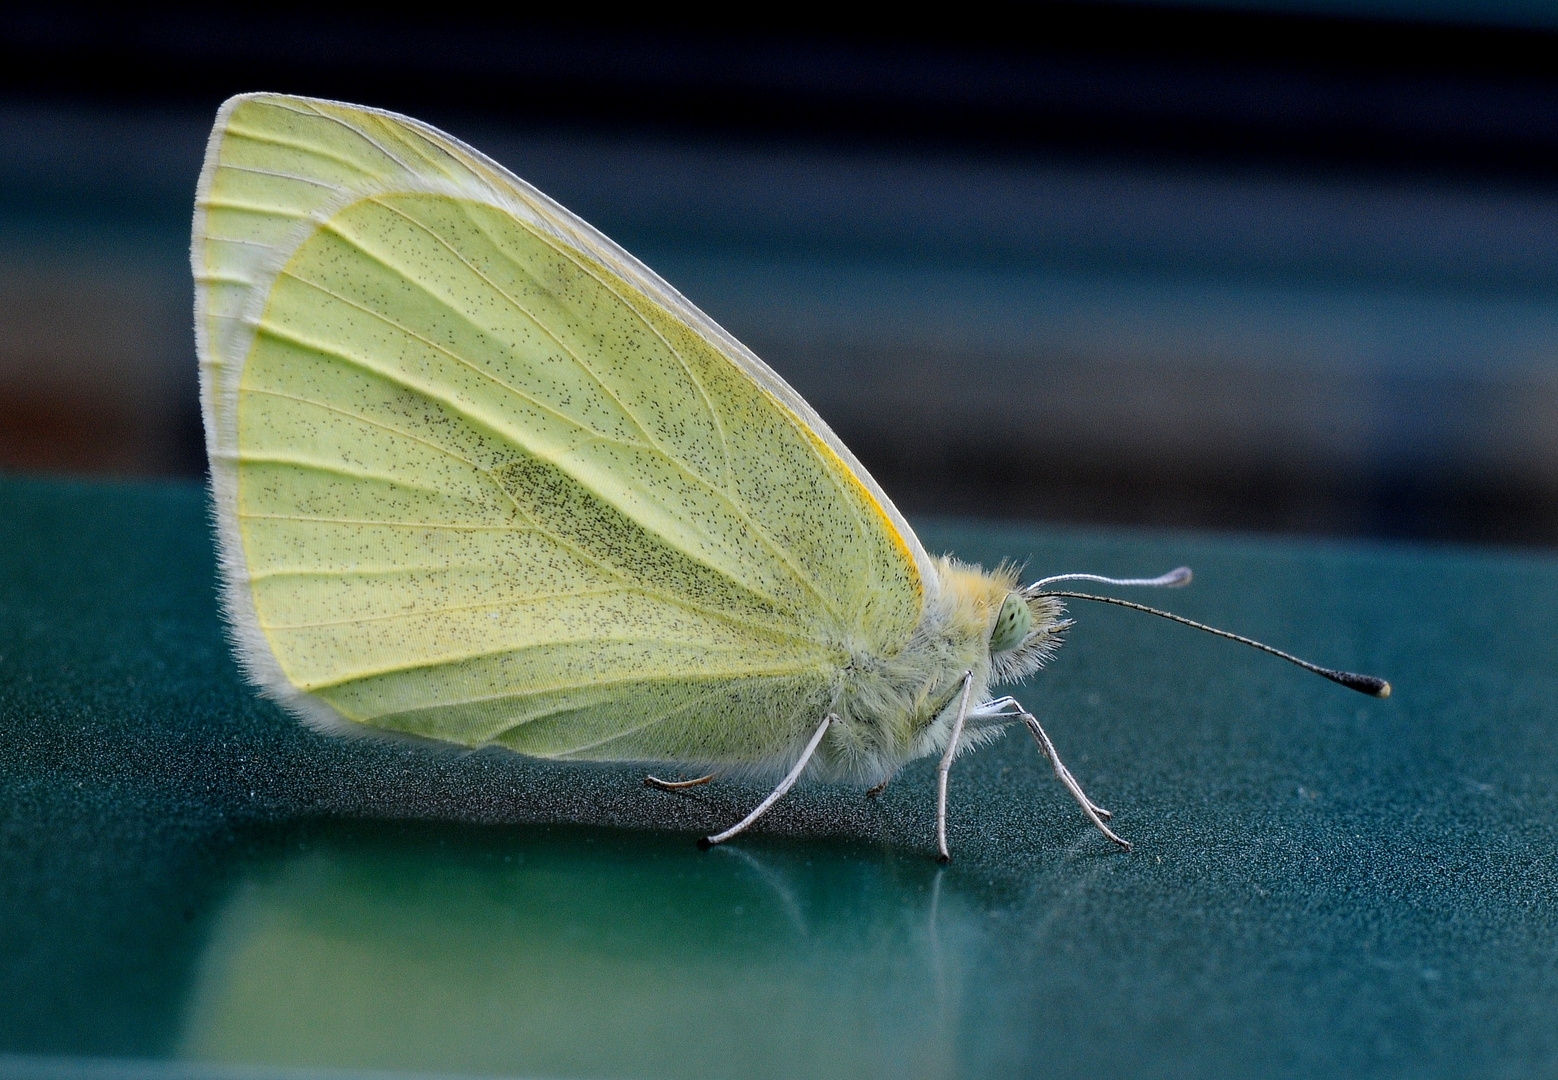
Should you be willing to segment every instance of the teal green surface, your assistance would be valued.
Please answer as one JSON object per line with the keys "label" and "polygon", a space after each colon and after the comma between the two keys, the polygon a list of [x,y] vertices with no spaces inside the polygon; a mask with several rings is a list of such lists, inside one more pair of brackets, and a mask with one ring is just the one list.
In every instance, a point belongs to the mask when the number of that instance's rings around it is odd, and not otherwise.
{"label": "teal green surface", "polygon": [[932,862],[932,765],[909,767],[875,806],[850,789],[804,788],[730,849],[697,852],[693,837],[732,820],[762,792],[724,783],[679,796],[644,790],[639,771],[315,736],[246,689],[222,639],[203,494],[197,487],[0,482],[0,1056],[0,1074],[43,1075],[47,1059],[113,1058],[136,1077],[162,1059],[183,1078],[210,1064],[550,1076],[1500,1076],[1558,1069],[1558,560],[1542,555],[922,523],[926,546],[978,560],[1027,559],[1030,570],[1141,574],[1192,564],[1196,585],[1151,599],[1322,662],[1390,677],[1396,695],[1374,702],[1248,650],[1126,611],[1075,604],[1077,625],[1053,665],[1018,693],[1042,718],[1069,764],[1137,849],[1119,855],[1081,820],[1026,739],[1013,735],[959,762],[951,782],[951,867]]}

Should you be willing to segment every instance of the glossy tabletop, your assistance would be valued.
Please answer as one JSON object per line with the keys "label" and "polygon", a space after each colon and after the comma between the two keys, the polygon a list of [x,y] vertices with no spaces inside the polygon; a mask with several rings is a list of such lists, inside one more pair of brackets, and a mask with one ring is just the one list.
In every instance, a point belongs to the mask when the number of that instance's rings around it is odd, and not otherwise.
{"label": "glossy tabletop", "polygon": [[724,781],[677,796],[644,789],[639,768],[573,765],[311,734],[247,688],[228,652],[217,607],[204,493],[194,485],[0,481],[0,1077],[335,1076],[364,1073],[595,1077],[1526,1076],[1558,1069],[1558,558],[1543,554],[1067,530],[946,520],[919,522],[927,547],[987,563],[1016,558],[1037,572],[1156,573],[1187,562],[1198,576],[1189,590],[1133,595],[1332,665],[1390,677],[1394,697],[1372,701],[1249,650],[1135,613],[1075,602],[1069,641],[1049,668],[1018,691],[1135,852],[1117,853],[1082,820],[1021,730],[958,762],[951,781],[951,866],[933,862],[933,763],[910,765],[875,803],[843,787],[800,788],[744,839],[701,853],[693,838],[734,820],[764,792]]}

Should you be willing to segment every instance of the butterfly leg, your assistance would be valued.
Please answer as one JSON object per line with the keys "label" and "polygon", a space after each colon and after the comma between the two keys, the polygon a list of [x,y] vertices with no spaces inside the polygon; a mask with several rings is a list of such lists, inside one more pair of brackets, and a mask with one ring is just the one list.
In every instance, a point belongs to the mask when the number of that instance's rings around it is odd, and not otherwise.
{"label": "butterfly leg", "polygon": [[795,785],[832,723],[839,719],[833,714],[827,714],[811,737],[795,765],[774,790],[751,812],[736,825],[720,833],[702,838],[698,845],[704,849],[725,842],[744,831]]}
{"label": "butterfly leg", "polygon": [[882,781],[868,789],[865,793],[865,797],[875,799],[883,793],[890,782],[895,772],[885,777]]}
{"label": "butterfly leg", "polygon": [[942,863],[951,862],[946,837],[946,809],[949,771],[955,757],[967,715],[972,682],[971,672],[966,672],[963,678],[963,688],[958,709],[944,754],[937,768],[937,832],[938,860]]}
{"label": "butterfly leg", "polygon": [[653,776],[645,776],[644,781],[645,786],[664,791],[677,791],[706,784],[713,780],[715,774],[709,774],[695,779],[682,781],[666,781]]}
{"label": "butterfly leg", "polygon": [[1105,823],[1105,819],[1111,818],[1112,814],[1093,803],[1067,768],[1060,760],[1051,740],[1032,713],[1022,712],[1018,716],[1029,729],[1040,749],[1052,766],[1056,776],[1077,802],[1084,814],[1106,837],[1126,851],[1130,851],[1132,847],[1130,843],[1117,835]]}

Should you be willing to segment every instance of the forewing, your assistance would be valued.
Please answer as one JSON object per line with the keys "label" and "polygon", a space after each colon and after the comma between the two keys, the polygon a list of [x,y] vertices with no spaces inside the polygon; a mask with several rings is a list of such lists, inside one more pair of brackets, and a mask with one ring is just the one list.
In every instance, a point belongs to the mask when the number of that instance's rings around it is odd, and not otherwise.
{"label": "forewing", "polygon": [[495,741],[542,755],[747,761],[779,753],[824,710],[836,671],[861,649],[890,655],[908,639],[924,603],[923,551],[891,508],[787,387],[659,280],[573,216],[447,136],[391,115],[300,99],[250,96],[225,105],[208,152],[194,234],[204,404],[231,622],[252,675],[313,720],[349,719],[471,745]]}

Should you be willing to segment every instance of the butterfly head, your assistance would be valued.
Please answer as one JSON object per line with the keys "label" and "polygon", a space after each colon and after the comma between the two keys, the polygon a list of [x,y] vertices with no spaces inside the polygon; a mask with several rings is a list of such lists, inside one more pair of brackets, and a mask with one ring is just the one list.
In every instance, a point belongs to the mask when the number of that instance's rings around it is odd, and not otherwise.
{"label": "butterfly head", "polygon": [[1061,634],[1073,623],[1065,618],[1063,604],[1051,597],[1028,597],[1014,589],[1006,594],[993,621],[988,642],[991,668],[991,683],[1015,682],[1034,673],[1050,658],[1061,643]]}

